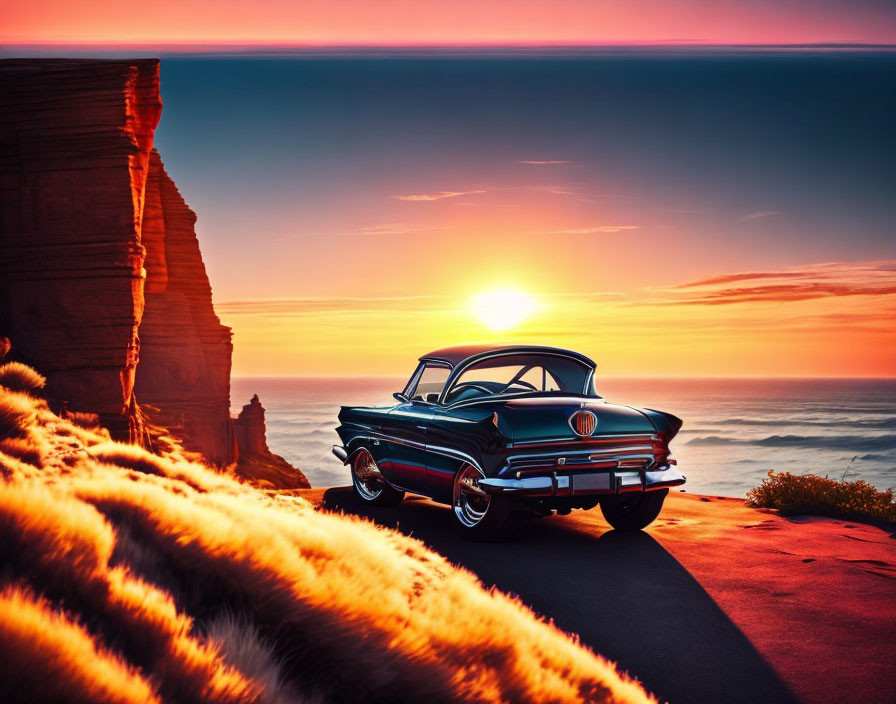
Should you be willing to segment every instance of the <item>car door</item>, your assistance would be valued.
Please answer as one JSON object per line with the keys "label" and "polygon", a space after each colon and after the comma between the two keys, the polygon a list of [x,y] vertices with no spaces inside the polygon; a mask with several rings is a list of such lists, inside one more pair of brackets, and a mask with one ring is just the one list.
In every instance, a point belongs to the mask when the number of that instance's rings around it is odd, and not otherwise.
{"label": "car door", "polygon": [[426,457],[426,431],[428,423],[433,417],[432,406],[418,401],[401,402],[390,411],[387,424],[383,428],[387,459],[386,465],[382,468],[388,481],[400,488],[427,494]]}
{"label": "car door", "polygon": [[402,395],[401,402],[389,412],[387,426],[383,430],[388,446],[388,466],[385,472],[387,479],[395,485],[413,492],[432,495],[428,480],[426,442],[427,426],[434,416],[435,402],[451,371],[450,367],[443,364],[426,362],[419,366]]}
{"label": "car door", "polygon": [[463,465],[464,436],[471,424],[467,418],[459,417],[450,410],[440,407],[435,409],[433,416],[428,423],[427,442],[427,482],[431,489],[430,495],[441,500],[450,500],[453,489],[454,477],[459,468]]}

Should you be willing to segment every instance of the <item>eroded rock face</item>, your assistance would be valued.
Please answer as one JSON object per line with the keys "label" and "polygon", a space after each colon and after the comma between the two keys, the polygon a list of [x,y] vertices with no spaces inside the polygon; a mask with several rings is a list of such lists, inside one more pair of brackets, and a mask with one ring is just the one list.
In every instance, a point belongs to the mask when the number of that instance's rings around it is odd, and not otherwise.
{"label": "eroded rock face", "polygon": [[52,60],[0,61],[0,330],[12,340],[14,354],[39,368],[48,378],[47,393],[52,397],[68,400],[73,410],[96,411],[116,436],[141,440],[142,428],[133,393],[138,351],[138,326],[142,315],[143,257],[140,235],[145,186],[153,136],[161,111],[158,61],[74,61]]}
{"label": "eroded rock face", "polygon": [[136,376],[136,394],[141,403],[158,410],[146,409],[153,421],[177,432],[187,449],[199,452],[216,465],[228,466],[237,460],[237,451],[229,410],[229,386],[232,352],[231,329],[221,324],[212,306],[212,293],[194,229],[196,215],[187,205],[173,182],[165,171],[158,153],[153,150],[150,160],[143,224],[142,242],[146,250],[143,318],[139,328],[140,358]]}
{"label": "eroded rock face", "polygon": [[[209,283],[194,230],[195,218],[151,146],[161,110],[158,60],[87,61],[89,60],[0,60],[0,335],[12,340],[12,357],[28,363],[47,376],[47,398],[74,412],[95,412],[114,437],[153,446],[147,418],[175,433],[186,446],[220,467],[236,466],[239,454],[229,408],[231,332],[215,315]],[[253,462],[268,472],[271,465],[305,478],[266,448],[262,408],[260,446],[255,438],[239,466],[250,479]]]}

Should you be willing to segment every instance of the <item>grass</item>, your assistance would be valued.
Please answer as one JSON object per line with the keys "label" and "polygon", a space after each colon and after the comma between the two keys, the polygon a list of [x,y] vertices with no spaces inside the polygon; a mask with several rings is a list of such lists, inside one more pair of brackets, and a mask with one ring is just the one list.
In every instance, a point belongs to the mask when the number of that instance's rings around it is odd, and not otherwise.
{"label": "grass", "polygon": [[863,480],[841,481],[809,474],[797,475],[770,471],[761,485],[749,491],[747,495],[748,504],[755,507],[778,509],[783,515],[817,515],[875,524],[896,525],[896,505],[892,488],[882,492]]}
{"label": "grass", "polygon": [[302,498],[264,491],[201,464],[173,442],[157,456],[55,415],[44,400],[0,386],[0,690],[0,701],[62,701],[119,704],[164,701],[204,704],[309,704],[353,702],[506,704],[565,703],[644,704],[656,701],[608,662],[530,611],[521,601],[483,584],[416,540],[350,516],[316,510]]}
{"label": "grass", "polygon": [[39,394],[46,384],[46,378],[33,369],[24,364],[17,362],[9,362],[0,366],[0,385],[12,391],[27,393],[34,396]]}

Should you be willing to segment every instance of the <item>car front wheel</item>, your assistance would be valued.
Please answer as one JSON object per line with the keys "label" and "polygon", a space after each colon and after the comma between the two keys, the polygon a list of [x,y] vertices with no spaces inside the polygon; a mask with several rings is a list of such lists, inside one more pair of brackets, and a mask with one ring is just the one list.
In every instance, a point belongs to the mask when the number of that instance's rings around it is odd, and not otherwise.
{"label": "car front wheel", "polygon": [[395,506],[404,499],[404,493],[393,488],[384,479],[374,459],[367,449],[360,449],[354,457],[351,470],[354,493],[365,503],[382,506]]}
{"label": "car front wheel", "polygon": [[455,477],[453,492],[453,509],[464,537],[473,540],[485,541],[494,539],[499,536],[510,514],[510,501],[504,497],[489,495],[478,487],[478,481],[485,476],[475,467],[468,465],[460,470]]}
{"label": "car front wheel", "polygon": [[602,497],[600,501],[601,510],[606,520],[614,529],[632,531],[643,529],[655,520],[661,511],[668,489],[663,489],[644,493],[634,492],[626,493],[616,496],[610,496]]}

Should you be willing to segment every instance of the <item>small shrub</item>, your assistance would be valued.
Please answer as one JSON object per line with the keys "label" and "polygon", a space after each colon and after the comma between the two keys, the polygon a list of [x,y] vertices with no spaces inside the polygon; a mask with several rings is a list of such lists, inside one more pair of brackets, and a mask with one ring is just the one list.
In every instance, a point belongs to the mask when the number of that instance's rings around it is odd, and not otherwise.
{"label": "small shrub", "polygon": [[892,489],[880,492],[873,486],[862,480],[847,482],[814,475],[799,475],[769,471],[768,476],[761,485],[749,491],[747,495],[748,504],[753,507],[774,508],[786,515],[812,514],[870,523],[896,524],[896,504]]}
{"label": "small shrub", "polygon": [[40,391],[44,388],[47,379],[33,369],[24,364],[17,362],[10,362],[0,366],[0,385],[13,391],[27,393],[31,395],[38,395]]}

